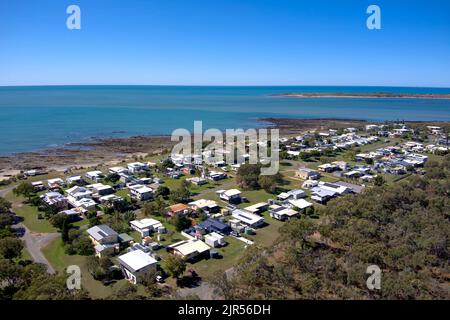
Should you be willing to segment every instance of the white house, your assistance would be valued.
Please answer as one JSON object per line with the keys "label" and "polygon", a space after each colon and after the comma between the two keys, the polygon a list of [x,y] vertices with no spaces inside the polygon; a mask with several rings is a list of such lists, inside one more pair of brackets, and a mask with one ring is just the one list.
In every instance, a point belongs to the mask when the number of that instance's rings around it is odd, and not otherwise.
{"label": "white house", "polygon": [[141,237],[145,237],[150,235],[150,233],[157,232],[159,228],[163,227],[162,223],[159,221],[154,219],[148,218],[144,218],[146,219],[138,220],[134,220],[130,222],[130,227],[140,233]]}
{"label": "white house", "polygon": [[223,246],[226,244],[224,236],[221,235],[215,232],[211,232],[213,233],[206,234],[204,237],[204,240],[207,245],[214,248]]}
{"label": "white house", "polygon": [[57,192],[48,192],[41,196],[42,201],[49,206],[51,206],[61,210],[67,208],[68,203],[68,199],[59,193]]}
{"label": "white house", "polygon": [[303,190],[298,189],[294,189],[287,192],[283,192],[278,195],[277,197],[279,200],[283,200],[283,201],[291,199],[298,199],[303,198],[307,195],[306,194]]}
{"label": "white house", "polygon": [[192,210],[197,211],[195,210],[200,210],[206,213],[214,213],[218,212],[220,208],[217,203],[216,201],[203,199],[200,199],[195,201],[188,203]]}
{"label": "white house", "polygon": [[31,182],[31,184],[35,190],[36,191],[41,191],[46,189],[46,188],[42,181],[34,181],[36,182]]}
{"label": "white house", "polygon": [[83,183],[83,180],[81,176],[73,176],[66,178],[66,180],[67,184],[71,185],[74,184],[79,184]]}
{"label": "white house", "polygon": [[114,193],[114,189],[111,186],[100,183],[96,183],[85,187],[92,191],[92,193],[99,196],[104,196],[109,194]]}
{"label": "white house", "polygon": [[295,176],[300,178],[304,180],[316,180],[320,178],[320,173],[317,171],[312,169],[306,168],[300,168],[295,172]]}
{"label": "white house", "polygon": [[157,264],[157,260],[152,257],[148,254],[140,250],[135,250],[119,256],[118,259],[121,269],[124,275],[127,280],[134,284],[141,282],[144,277],[151,271],[156,271]]}
{"label": "white house", "polygon": [[86,173],[85,176],[89,179],[96,182],[104,177],[103,173],[101,171],[95,170],[97,171],[91,171]]}
{"label": "white house", "polygon": [[236,209],[232,211],[232,216],[240,221],[244,224],[253,228],[257,228],[262,226],[264,223],[264,218],[258,215],[246,211],[244,210]]}
{"label": "white house", "polygon": [[228,190],[222,190],[216,191],[220,198],[221,199],[230,203],[237,203],[241,202],[241,191],[240,191],[236,189],[230,189]]}
{"label": "white house", "polygon": [[148,165],[144,163],[139,162],[135,162],[127,165],[128,169],[130,173],[137,173],[141,171],[145,171],[148,170]]}
{"label": "white house", "polygon": [[309,202],[303,199],[292,199],[287,201],[288,206],[301,210],[303,210],[307,208],[312,206],[312,203]]}
{"label": "white house", "polygon": [[153,198],[154,193],[152,189],[146,186],[142,185],[130,185],[132,186],[128,186],[129,191],[131,196],[132,197],[138,200],[143,201]]}
{"label": "white house", "polygon": [[269,212],[270,216],[275,219],[283,221],[288,220],[298,215],[298,212],[290,208],[289,208],[282,206],[276,205],[272,205]]}
{"label": "white house", "polygon": [[209,255],[210,247],[204,242],[200,240],[196,239],[192,239],[188,240],[184,240],[173,244],[168,246],[167,249],[170,252],[183,258],[187,260],[191,260],[195,259],[197,260],[203,257],[207,257]]}
{"label": "white house", "polygon": [[118,175],[122,174],[126,174],[128,173],[128,169],[125,168],[120,166],[114,166],[116,167],[112,167],[108,169],[109,173],[114,174],[118,174]]}
{"label": "white house", "polygon": [[63,187],[64,185],[64,181],[60,178],[53,178],[55,179],[50,179],[47,181],[49,189],[58,189]]}

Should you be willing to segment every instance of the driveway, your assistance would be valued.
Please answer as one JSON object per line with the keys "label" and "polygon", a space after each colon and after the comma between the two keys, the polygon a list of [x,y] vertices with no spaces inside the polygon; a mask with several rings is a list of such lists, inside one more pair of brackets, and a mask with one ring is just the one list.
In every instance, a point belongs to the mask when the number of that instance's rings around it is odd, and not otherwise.
{"label": "driveway", "polygon": [[[52,266],[42,253],[40,250],[52,241],[61,235],[58,233],[39,233],[31,232],[24,224],[20,223],[13,226],[13,228],[18,229],[22,229],[25,231],[22,237],[21,237],[24,242],[26,248],[33,259],[36,263],[40,263],[46,265],[48,272],[52,274],[56,272]],[[3,197],[13,189],[13,185],[8,187],[0,190],[0,197]]]}

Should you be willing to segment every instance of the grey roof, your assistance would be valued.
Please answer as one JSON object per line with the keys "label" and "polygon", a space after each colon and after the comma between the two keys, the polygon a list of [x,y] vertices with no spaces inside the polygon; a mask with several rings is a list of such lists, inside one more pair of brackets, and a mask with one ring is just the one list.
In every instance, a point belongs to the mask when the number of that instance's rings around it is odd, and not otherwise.
{"label": "grey roof", "polygon": [[98,241],[106,237],[112,236],[116,236],[118,235],[117,232],[110,228],[109,226],[105,225],[97,225],[99,226],[95,226],[87,230],[88,234]]}

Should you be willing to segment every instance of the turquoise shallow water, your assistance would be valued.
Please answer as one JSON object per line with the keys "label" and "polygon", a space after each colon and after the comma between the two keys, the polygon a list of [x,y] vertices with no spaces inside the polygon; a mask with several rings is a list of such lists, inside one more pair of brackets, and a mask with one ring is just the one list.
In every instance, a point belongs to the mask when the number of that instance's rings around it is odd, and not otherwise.
{"label": "turquoise shallow water", "polygon": [[364,119],[369,120],[393,120],[450,121],[450,100],[424,99],[351,99],[325,98],[304,99],[269,96],[272,94],[294,92],[387,92],[410,93],[450,93],[450,89],[429,88],[369,87],[199,87],[177,86],[58,86],[54,87],[0,87],[0,129],[2,136],[0,143],[0,154],[9,154],[18,152],[31,151],[82,141],[96,137],[122,137],[145,134],[170,134],[175,128],[186,128],[193,131],[193,120],[202,120],[204,128],[245,128],[263,125],[255,120],[264,117]]}

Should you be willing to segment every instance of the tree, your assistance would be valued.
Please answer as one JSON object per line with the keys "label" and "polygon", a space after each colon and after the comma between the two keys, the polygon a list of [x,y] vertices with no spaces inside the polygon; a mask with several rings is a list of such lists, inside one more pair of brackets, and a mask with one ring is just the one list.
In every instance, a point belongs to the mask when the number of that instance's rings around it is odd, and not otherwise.
{"label": "tree", "polygon": [[13,193],[16,195],[21,195],[25,197],[30,201],[30,200],[33,194],[34,196],[35,191],[34,187],[29,183],[25,182],[21,182],[17,187],[13,189]]}
{"label": "tree", "polygon": [[177,279],[185,272],[186,268],[186,262],[181,258],[175,255],[171,254],[164,260],[163,265],[164,270],[172,277]]}
{"label": "tree", "polygon": [[257,189],[260,187],[258,181],[261,171],[261,165],[259,164],[244,164],[239,167],[239,168],[237,172],[236,179],[237,184],[241,187],[247,189]]}
{"label": "tree", "polygon": [[183,185],[182,186],[175,190],[171,193],[169,199],[170,199],[172,203],[188,203],[190,199],[191,195],[191,194],[187,187]]}
{"label": "tree", "polygon": [[69,218],[66,214],[62,213],[58,213],[60,214],[53,215],[50,219],[50,223],[56,228],[60,230],[63,230],[66,225],[69,224]]}
{"label": "tree", "polygon": [[105,182],[117,183],[115,182],[119,181],[120,177],[117,173],[116,173],[112,173],[110,174],[109,174],[104,178]]}
{"label": "tree", "polygon": [[0,239],[0,256],[6,259],[11,259],[9,260],[16,258],[20,256],[23,248],[24,248],[23,243],[22,241],[16,238],[12,237],[5,237],[7,238]]}
{"label": "tree", "polygon": [[282,178],[280,174],[278,173],[274,175],[263,175],[259,176],[258,181],[258,183],[262,189],[269,193],[274,193],[276,190],[277,184],[281,182]]}
{"label": "tree", "polygon": [[378,175],[374,177],[374,185],[377,186],[381,186],[385,184],[385,180],[383,176],[382,175]]}
{"label": "tree", "polygon": [[160,185],[157,189],[155,193],[156,198],[157,197],[162,196],[164,198],[168,197],[170,194],[170,189],[168,187]]}
{"label": "tree", "polygon": [[192,226],[192,220],[183,215],[176,215],[171,219],[171,223],[175,226],[177,231],[181,231],[186,229]]}
{"label": "tree", "polygon": [[144,286],[147,293],[152,297],[159,297],[163,294],[156,282],[157,271],[152,269],[147,272],[143,277],[141,281],[142,281],[142,285]]}
{"label": "tree", "polygon": [[[440,162],[427,165],[426,171],[433,170],[432,175],[413,175],[393,184],[385,184],[381,187],[375,187],[360,194],[348,195],[330,201],[326,206],[318,208],[320,223],[307,217],[296,219],[282,226],[275,246],[261,250],[250,247],[236,266],[232,284],[224,283],[219,285],[220,293],[234,299],[270,299],[274,297],[296,299],[449,299],[449,290],[444,286],[450,253],[447,239],[450,232],[450,205],[449,198],[450,172],[450,155]],[[369,290],[366,285],[367,267],[376,264],[382,269],[382,290]]]}

